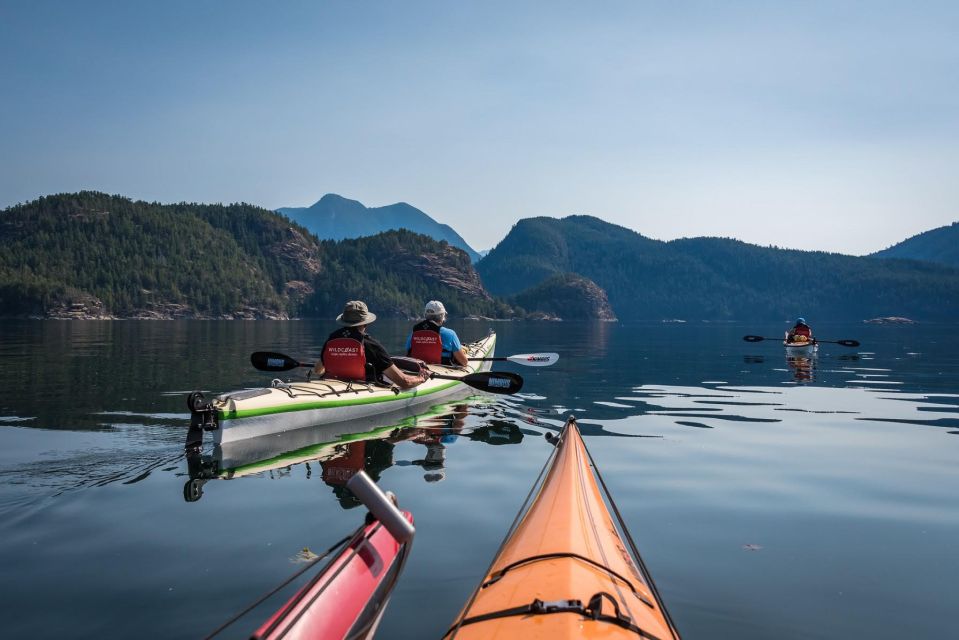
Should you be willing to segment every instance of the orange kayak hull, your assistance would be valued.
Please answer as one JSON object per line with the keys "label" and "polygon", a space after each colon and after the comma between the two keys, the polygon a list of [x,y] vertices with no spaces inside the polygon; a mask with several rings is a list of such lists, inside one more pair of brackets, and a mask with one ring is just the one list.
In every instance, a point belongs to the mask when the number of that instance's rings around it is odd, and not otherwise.
{"label": "orange kayak hull", "polygon": [[[588,454],[574,419],[569,420],[560,438],[555,456],[536,497],[500,551],[479,588],[457,618],[445,638],[472,639],[545,638],[649,638],[678,640],[679,636],[659,600],[651,579],[633,558],[612,520],[590,466]],[[598,605],[601,614],[594,617]]]}

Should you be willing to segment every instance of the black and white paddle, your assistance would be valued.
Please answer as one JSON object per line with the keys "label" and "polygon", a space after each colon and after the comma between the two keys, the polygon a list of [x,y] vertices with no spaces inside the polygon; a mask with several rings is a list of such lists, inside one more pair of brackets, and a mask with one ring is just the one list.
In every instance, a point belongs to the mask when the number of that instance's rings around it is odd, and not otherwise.
{"label": "black and white paddle", "polygon": [[471,361],[506,361],[525,366],[538,367],[543,367],[550,366],[556,363],[559,358],[559,354],[550,352],[551,353],[542,353],[520,354],[500,357],[478,358],[467,358]]}
{"label": "black and white paddle", "polygon": [[[849,339],[835,341],[825,340],[816,338],[812,341],[815,343],[824,343],[837,344],[848,347],[856,347],[860,346],[860,341]],[[772,338],[753,335],[745,335],[742,340],[749,342],[758,342],[766,340],[779,341],[783,338]]]}

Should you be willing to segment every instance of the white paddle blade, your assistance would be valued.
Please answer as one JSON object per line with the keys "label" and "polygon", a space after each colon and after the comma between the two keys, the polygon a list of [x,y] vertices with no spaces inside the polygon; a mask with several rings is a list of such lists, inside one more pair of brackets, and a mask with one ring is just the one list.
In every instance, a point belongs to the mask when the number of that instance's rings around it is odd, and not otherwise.
{"label": "white paddle blade", "polygon": [[521,354],[508,356],[506,360],[522,365],[536,367],[541,367],[550,366],[554,364],[559,360],[559,353],[534,353],[532,354]]}

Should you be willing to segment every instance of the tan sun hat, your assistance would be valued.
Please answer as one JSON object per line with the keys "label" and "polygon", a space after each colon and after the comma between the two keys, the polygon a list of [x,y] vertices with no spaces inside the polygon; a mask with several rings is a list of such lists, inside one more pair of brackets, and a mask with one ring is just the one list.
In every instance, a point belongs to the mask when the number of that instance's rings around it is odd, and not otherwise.
{"label": "tan sun hat", "polygon": [[376,315],[370,312],[366,304],[361,301],[350,301],[345,304],[343,312],[335,320],[344,326],[351,327],[360,326],[369,324],[376,320]]}

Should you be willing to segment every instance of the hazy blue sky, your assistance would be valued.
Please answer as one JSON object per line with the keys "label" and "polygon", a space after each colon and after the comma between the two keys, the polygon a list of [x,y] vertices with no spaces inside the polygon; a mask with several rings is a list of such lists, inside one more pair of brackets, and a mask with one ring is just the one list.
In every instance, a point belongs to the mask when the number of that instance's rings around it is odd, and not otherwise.
{"label": "hazy blue sky", "polygon": [[729,236],[760,244],[860,253],[875,251],[917,232],[959,220],[959,2],[602,2],[407,2],[0,1],[0,208],[48,193],[92,189],[158,201],[250,202],[268,207],[308,205],[330,191],[376,206],[405,200],[455,228],[478,250],[492,246],[523,216],[588,213],[661,239],[702,235]]}

